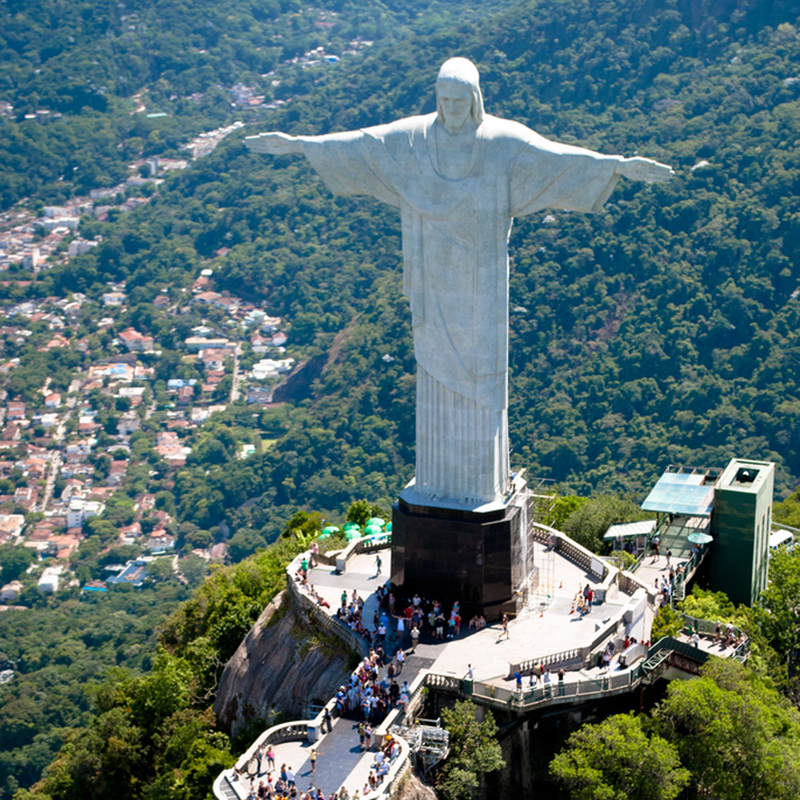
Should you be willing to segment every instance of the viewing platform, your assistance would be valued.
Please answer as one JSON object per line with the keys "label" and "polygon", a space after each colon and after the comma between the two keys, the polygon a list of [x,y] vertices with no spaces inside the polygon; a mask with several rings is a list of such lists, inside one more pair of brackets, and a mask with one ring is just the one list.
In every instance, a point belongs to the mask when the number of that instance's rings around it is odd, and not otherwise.
{"label": "viewing platform", "polygon": [[[649,639],[657,594],[636,576],[622,572],[552,529],[534,525],[534,562],[539,571],[523,590],[528,600],[522,613],[510,622],[508,638],[499,623],[476,631],[464,619],[460,634],[451,639],[434,639],[427,623],[414,653],[409,632],[398,635],[393,617],[384,647],[389,656],[402,647],[407,657],[397,681],[410,684],[406,708],[394,708],[373,731],[371,752],[361,751],[357,718],[335,716],[335,698],[325,704],[334,717],[329,731],[325,725],[323,710],[314,718],[277,725],[265,731],[237,761],[236,770],[224,770],[213,784],[217,800],[246,800],[262,779],[267,781],[266,758],[260,775],[254,757],[260,745],[271,745],[275,752],[276,778],[283,764],[291,767],[300,793],[316,786],[326,797],[345,786],[351,797],[357,789],[361,798],[385,797],[410,766],[415,745],[413,725],[422,708],[426,687],[505,711],[524,714],[543,704],[557,705],[628,692],[643,682],[650,683],[670,669],[694,669],[712,654],[744,657],[744,641],[724,650],[713,638],[713,623],[692,622],[701,635],[698,648],[681,637],[652,648],[640,643]],[[291,598],[322,625],[341,636],[351,648],[366,654],[367,643],[334,617],[345,591],[349,599],[354,589],[365,601],[362,620],[370,630],[377,605],[376,591],[391,572],[391,552],[386,542],[364,539],[308,571],[306,588],[296,578],[302,555],[287,568]],[[375,764],[375,749],[388,733],[397,744],[397,754],[379,788],[370,791],[367,780]],[[574,601],[588,584],[598,600],[588,613],[579,614]],[[530,670],[541,665],[550,670],[551,684],[528,685]],[[615,655],[606,670],[599,665],[609,642],[615,642]],[[632,635],[640,642],[624,650],[623,637]],[[521,691],[516,688],[514,672],[526,674]],[[316,771],[311,772],[311,750],[316,750]],[[329,608],[312,599],[311,586]],[[557,669],[565,669],[563,684],[557,681]],[[397,598],[397,614],[407,605]],[[381,560],[381,574],[377,572],[377,553]]]}

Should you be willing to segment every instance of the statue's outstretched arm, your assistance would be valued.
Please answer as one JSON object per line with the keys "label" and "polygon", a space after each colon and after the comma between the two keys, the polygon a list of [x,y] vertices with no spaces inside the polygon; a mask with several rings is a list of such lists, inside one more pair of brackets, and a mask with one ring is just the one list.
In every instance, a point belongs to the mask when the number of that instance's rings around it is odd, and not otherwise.
{"label": "statue's outstretched arm", "polygon": [[674,173],[671,167],[653,160],[641,157],[634,157],[632,158],[622,158],[618,163],[616,169],[616,173],[630,179],[648,182],[665,182],[670,180]]}
{"label": "statue's outstretched arm", "polygon": [[298,137],[278,132],[269,132],[247,137],[244,141],[246,147],[253,152],[275,155],[283,155],[295,153],[302,154],[303,152],[302,144],[305,137]]}

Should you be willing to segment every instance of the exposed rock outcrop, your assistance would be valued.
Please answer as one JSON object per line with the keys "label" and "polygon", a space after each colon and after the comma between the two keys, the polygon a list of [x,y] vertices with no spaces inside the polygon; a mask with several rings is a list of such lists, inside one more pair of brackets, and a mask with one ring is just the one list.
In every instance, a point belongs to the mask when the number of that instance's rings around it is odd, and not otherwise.
{"label": "exposed rock outcrop", "polygon": [[437,795],[431,787],[423,782],[411,769],[404,777],[396,790],[392,794],[392,800],[438,800]]}
{"label": "exposed rock outcrop", "polygon": [[265,609],[226,666],[220,683],[214,708],[221,725],[234,735],[249,719],[269,720],[271,712],[282,712],[287,719],[306,719],[310,701],[322,704],[328,701],[349,676],[350,653],[334,635],[320,632],[299,615],[286,592],[281,592]]}

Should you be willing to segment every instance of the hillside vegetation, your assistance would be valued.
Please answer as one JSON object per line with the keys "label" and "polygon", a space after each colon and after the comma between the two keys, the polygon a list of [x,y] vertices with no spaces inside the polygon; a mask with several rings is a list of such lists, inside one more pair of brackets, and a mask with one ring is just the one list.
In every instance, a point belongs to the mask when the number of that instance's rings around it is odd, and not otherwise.
{"label": "hillside vegetation", "polygon": [[[800,268],[800,164],[795,143],[800,135],[800,84],[795,79],[800,42],[791,7],[764,12],[746,3],[732,4],[716,18],[679,6],[644,10],[637,4],[563,2],[545,7],[529,2],[482,28],[467,26],[415,39],[414,45],[380,48],[353,67],[319,73],[314,86],[259,127],[312,132],[356,127],[433,109],[434,74],[444,56],[464,52],[481,66],[488,110],[526,123],[547,136],[609,152],[645,154],[674,165],[676,177],[667,185],[620,184],[604,212],[589,216],[554,211],[519,220],[512,235],[511,430],[514,464],[580,493],[619,491],[641,498],[667,463],[722,466],[732,455],[776,460],[780,497],[793,490],[800,472],[800,362],[798,280]],[[251,525],[272,539],[286,515],[303,505],[336,511],[361,495],[388,503],[413,472],[414,364],[407,304],[401,294],[399,215],[367,198],[333,198],[302,159],[253,157],[237,141],[229,141],[164,186],[151,204],[109,226],[87,222],[87,232],[104,231],[104,243],[69,269],[51,271],[32,288],[42,294],[71,289],[97,293],[105,281],[126,278],[156,335],[166,336],[163,318],[148,303],[165,284],[184,285],[202,266],[214,266],[218,283],[289,318],[294,352],[316,364],[308,390],[294,396],[286,432],[257,460],[181,471],[175,495],[184,519],[206,528],[226,516],[236,525]],[[230,512],[254,496],[246,511]]]}

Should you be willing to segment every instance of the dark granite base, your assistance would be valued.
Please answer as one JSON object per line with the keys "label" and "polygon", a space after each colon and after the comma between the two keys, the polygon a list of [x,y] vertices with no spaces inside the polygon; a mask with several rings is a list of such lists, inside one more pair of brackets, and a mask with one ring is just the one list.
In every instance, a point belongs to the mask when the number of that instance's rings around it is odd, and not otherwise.
{"label": "dark granite base", "polygon": [[513,586],[519,581],[520,565],[514,565],[511,553],[518,553],[523,514],[519,506],[511,504],[493,511],[481,512],[409,504],[400,497],[393,508],[392,543],[392,585],[400,603],[417,593],[428,600],[438,599],[447,606],[457,599],[461,605],[461,615],[465,625],[474,614],[482,613],[489,622],[499,620],[504,612],[515,613],[518,607]]}

